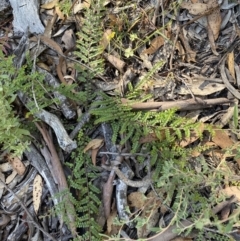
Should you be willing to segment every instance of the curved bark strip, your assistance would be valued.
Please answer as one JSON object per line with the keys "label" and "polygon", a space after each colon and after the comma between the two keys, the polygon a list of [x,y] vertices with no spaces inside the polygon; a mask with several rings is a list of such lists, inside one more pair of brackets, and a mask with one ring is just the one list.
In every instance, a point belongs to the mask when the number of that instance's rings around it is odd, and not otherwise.
{"label": "curved bark strip", "polygon": [[[120,179],[121,180],[118,180],[116,187],[116,201],[118,213],[120,220],[124,221],[127,225],[131,226],[129,214],[125,211],[128,210],[127,196],[127,192],[128,186],[125,182]],[[132,179],[134,175],[133,171],[124,163],[122,170],[124,174],[128,179]]]}
{"label": "curved bark strip", "polygon": [[50,126],[51,126],[55,133],[60,147],[65,151],[68,152],[70,152],[77,147],[77,145],[75,141],[71,140],[67,133],[62,124],[56,115],[50,113],[44,110],[42,110],[35,114],[39,119],[40,119],[46,123]]}
{"label": "curved bark strip", "polygon": [[[49,125],[54,131],[58,141],[59,146],[65,151],[67,152],[71,152],[74,148],[75,150],[77,146],[76,142],[71,139],[66,131],[64,127],[56,115],[50,113],[44,110],[40,110],[35,114],[34,115]],[[20,99],[24,104],[27,108],[29,102],[29,98],[21,92],[19,90],[18,95],[18,96]]]}

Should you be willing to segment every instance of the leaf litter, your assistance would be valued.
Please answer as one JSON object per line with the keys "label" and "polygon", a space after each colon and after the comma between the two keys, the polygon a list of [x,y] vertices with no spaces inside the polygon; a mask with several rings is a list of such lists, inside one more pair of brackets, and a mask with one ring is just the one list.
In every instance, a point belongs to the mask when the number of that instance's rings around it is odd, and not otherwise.
{"label": "leaf litter", "polygon": [[[152,74],[150,80],[139,86],[147,93],[152,96],[150,101],[131,103],[131,107],[136,110],[159,111],[177,107],[181,116],[194,116],[194,121],[203,121],[198,131],[194,130],[177,145],[186,148],[193,146],[209,145],[210,150],[192,153],[191,161],[192,169],[199,173],[205,168],[198,163],[203,158],[214,171],[220,170],[225,173],[225,180],[219,180],[219,194],[227,197],[217,205],[218,211],[212,207],[212,211],[218,218],[230,223],[231,218],[239,214],[238,206],[240,195],[238,186],[239,178],[239,147],[238,101],[240,97],[238,89],[240,85],[239,57],[238,53],[240,32],[239,2],[210,0],[202,1],[182,1],[179,7],[174,7],[174,1],[159,1],[139,1],[133,4],[122,1],[105,1],[106,13],[102,22],[104,32],[98,43],[105,60],[104,76],[92,80],[97,90],[101,90],[113,98],[120,94],[125,105],[129,101],[125,99],[128,85],[138,85],[160,60],[164,63]],[[164,189],[157,191],[161,196],[156,195],[156,189],[151,184],[151,176],[141,176],[148,164],[148,157],[144,156],[145,164],[138,162],[130,150],[117,146],[111,147],[120,159],[115,156],[111,162],[113,166],[109,167],[109,160],[113,152],[107,153],[109,138],[92,130],[91,140],[84,146],[83,152],[89,152],[93,165],[99,168],[105,181],[103,185],[101,221],[102,232],[110,236],[117,235],[134,240],[145,238],[149,240],[194,240],[194,232],[182,236],[172,231],[177,227],[171,223],[173,213],[171,209],[175,199]],[[42,1],[42,5],[37,6],[39,14],[34,17],[42,20],[46,27],[39,37],[30,32],[31,51],[32,61],[38,58],[37,66],[48,72],[51,80],[57,79],[56,83],[70,86],[75,84],[76,70],[73,62],[77,36],[77,31],[81,31],[81,25],[84,20],[84,10],[92,8],[92,1],[76,1],[72,4],[68,15],[64,14],[59,1]],[[34,210],[37,218],[48,215],[47,210],[57,203],[54,199],[54,189],[63,176],[58,176],[51,179],[43,171],[27,163],[26,158],[12,157],[9,152],[1,161],[0,180],[7,185],[30,211]],[[4,185],[0,185],[1,207],[1,218],[5,218],[7,222],[0,222],[1,227],[8,225],[12,229],[16,228],[17,232],[12,234],[13,241],[18,236],[24,235],[29,237],[21,240],[33,240],[33,233],[26,214],[12,193],[8,193]],[[61,141],[54,143],[52,135],[46,135],[47,130],[40,126],[50,152],[41,150],[44,162],[50,167],[53,156],[58,154],[63,163],[66,156]],[[6,57],[10,54],[6,49],[16,48],[16,44],[5,37],[6,28],[9,28],[12,36],[17,25],[9,18],[4,21],[0,20],[1,24],[0,49]],[[87,108],[81,103],[75,103],[68,106],[63,119],[59,111],[56,117],[63,123],[73,121],[73,115],[65,114],[79,110],[83,116]],[[63,225],[61,217],[53,217],[53,221],[43,223],[52,236],[54,230],[67,236],[66,229]],[[147,134],[138,141],[142,145],[159,140],[158,134],[154,132]],[[16,225],[16,215],[22,215],[21,224],[28,222],[28,227],[21,230]],[[239,219],[225,235],[236,237]],[[214,134],[212,138],[205,132],[208,123],[214,124]],[[190,213],[182,223],[184,228],[193,225]],[[217,229],[211,229],[210,222],[205,224],[195,224],[216,233]],[[83,88],[78,83],[71,93],[75,93]],[[53,144],[63,149],[58,153],[53,152]],[[69,134],[65,131],[61,138],[68,141]],[[54,117],[50,116],[47,124],[51,126]],[[71,226],[71,237],[74,237],[76,230]],[[126,222],[116,226],[118,219]],[[38,135],[37,140],[44,143],[43,139]],[[53,131],[61,131],[63,125]],[[168,138],[162,134],[162,141]],[[57,172],[55,165],[51,171]],[[69,83],[64,79],[73,79]],[[56,225],[58,219],[62,225]],[[156,231],[161,226],[162,232]],[[192,114],[197,110],[198,114]],[[203,137],[199,138],[199,132]]]}

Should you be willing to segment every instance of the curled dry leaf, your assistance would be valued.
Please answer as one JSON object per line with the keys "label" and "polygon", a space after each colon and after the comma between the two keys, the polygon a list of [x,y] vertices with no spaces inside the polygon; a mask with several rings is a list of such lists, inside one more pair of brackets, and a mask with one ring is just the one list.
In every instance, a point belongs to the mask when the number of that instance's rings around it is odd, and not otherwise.
{"label": "curled dry leaf", "polygon": [[42,177],[40,175],[36,175],[36,176],[33,183],[33,204],[35,212],[36,213],[37,213],[40,206],[41,201],[42,191],[43,186]]}
{"label": "curled dry leaf", "polygon": [[161,36],[159,36],[153,39],[149,48],[143,51],[143,53],[148,54],[152,54],[156,52],[160,47],[164,45],[164,38]]}
{"label": "curled dry leaf", "polygon": [[113,55],[105,54],[104,53],[104,57],[117,69],[122,73],[124,72],[123,69],[125,65],[125,62],[120,59],[117,57]]}
{"label": "curled dry leaf", "polygon": [[232,50],[229,54],[228,52],[227,58],[227,62],[229,71],[232,77],[236,80],[235,75],[234,59],[234,53]]}
{"label": "curled dry leaf", "polygon": [[85,154],[88,150],[100,148],[98,147],[102,146],[104,140],[102,139],[94,139],[90,141],[84,149],[85,150],[83,150]]}
{"label": "curled dry leaf", "polygon": [[15,157],[8,155],[7,158],[9,162],[12,166],[15,171],[20,175],[23,175],[24,174],[26,169],[25,165],[24,165],[19,157]]}
{"label": "curled dry leaf", "polygon": [[189,12],[190,13],[194,15],[197,15],[202,14],[206,11],[208,10],[208,5],[203,3],[193,3],[183,2],[181,5],[181,7],[188,10]]}
{"label": "curled dry leaf", "polygon": [[212,141],[217,145],[223,149],[225,148],[229,148],[233,146],[234,144],[234,142],[232,140],[224,130],[215,130],[214,136],[212,137]]}

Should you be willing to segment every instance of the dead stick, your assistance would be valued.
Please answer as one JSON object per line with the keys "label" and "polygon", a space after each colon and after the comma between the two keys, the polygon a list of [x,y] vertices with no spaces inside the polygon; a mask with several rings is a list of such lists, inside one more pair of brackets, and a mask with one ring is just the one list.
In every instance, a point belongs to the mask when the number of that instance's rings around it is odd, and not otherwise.
{"label": "dead stick", "polygon": [[[56,176],[60,191],[63,191],[69,188],[67,182],[61,163],[59,158],[52,140],[49,135],[43,123],[41,126],[37,123],[35,123],[42,135],[44,140],[48,146],[49,149],[51,154],[51,158],[52,166],[54,170]],[[76,237],[77,235],[75,222],[75,218],[76,216],[74,207],[72,203],[69,199],[68,197],[64,196],[66,200],[65,200],[68,204],[69,205],[69,209],[73,209],[69,212],[67,209],[67,213],[70,223],[69,225],[73,236]],[[71,212],[72,211],[74,212],[74,214],[71,213]]]}
{"label": "dead stick", "polygon": [[205,108],[209,108],[215,105],[230,103],[234,102],[233,101],[226,98],[220,98],[204,100],[200,98],[191,99],[187,100],[174,101],[164,102],[152,102],[136,103],[132,103],[126,99],[122,98],[122,103],[128,105],[134,110],[149,110],[156,109],[160,111],[166,110],[172,108],[176,108],[179,110],[193,110]]}

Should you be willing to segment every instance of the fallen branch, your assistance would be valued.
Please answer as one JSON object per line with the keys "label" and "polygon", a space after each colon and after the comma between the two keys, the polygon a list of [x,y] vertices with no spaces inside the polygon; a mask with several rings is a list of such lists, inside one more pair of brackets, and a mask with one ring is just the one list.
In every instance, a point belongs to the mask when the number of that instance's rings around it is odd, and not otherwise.
{"label": "fallen branch", "polygon": [[232,103],[233,101],[226,98],[220,98],[204,100],[200,98],[191,99],[187,100],[174,101],[162,102],[152,102],[136,103],[132,103],[128,100],[123,98],[121,100],[123,104],[129,105],[133,110],[151,110],[155,109],[159,111],[167,110],[168,109],[172,108],[176,108],[179,110],[193,110],[205,108],[210,108],[214,105],[219,105],[223,104]]}

